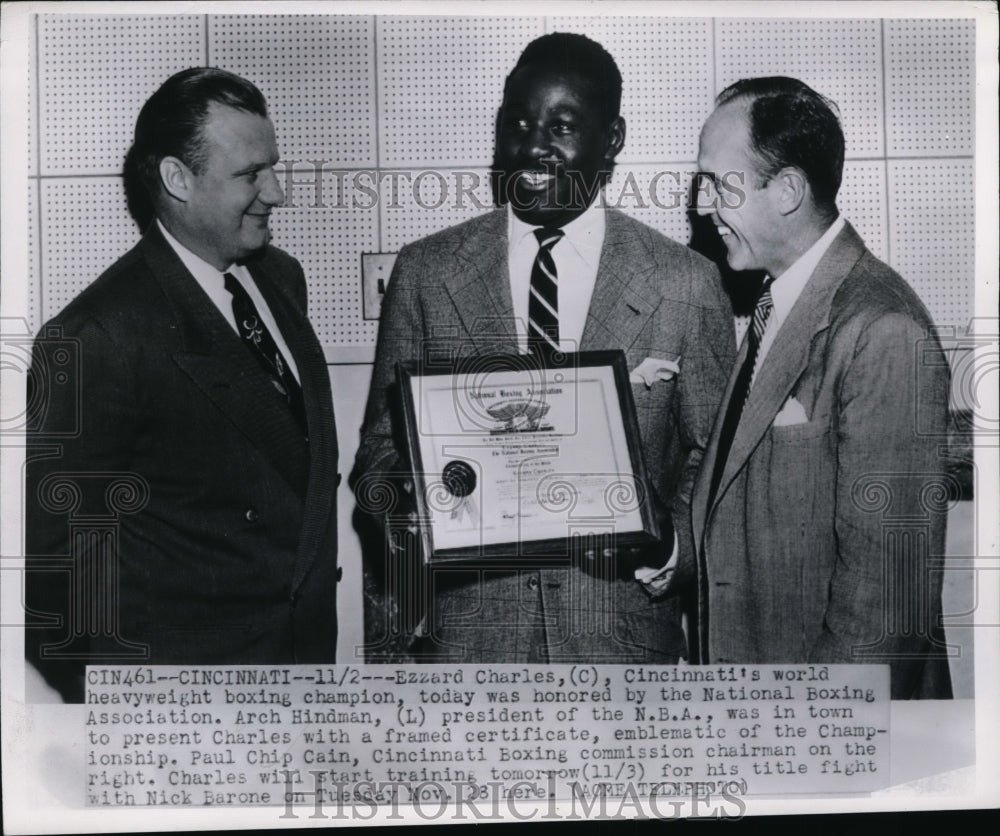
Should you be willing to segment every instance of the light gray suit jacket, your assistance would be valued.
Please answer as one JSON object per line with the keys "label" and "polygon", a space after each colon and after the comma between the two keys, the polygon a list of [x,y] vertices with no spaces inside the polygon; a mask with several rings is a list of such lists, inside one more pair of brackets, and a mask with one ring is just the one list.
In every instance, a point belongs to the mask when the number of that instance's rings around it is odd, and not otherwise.
{"label": "light gray suit jacket", "polygon": [[[578,567],[524,571],[500,561],[487,571],[436,569],[425,588],[419,572],[399,565],[399,558],[375,549],[366,552],[369,628],[369,659],[405,658],[406,615],[399,620],[400,597],[429,615],[427,639],[409,653],[415,659],[474,662],[577,661],[611,662],[672,660],[684,649],[676,599],[652,602],[634,579],[599,579]],[[735,353],[730,308],[714,266],[697,254],[617,211],[608,211],[606,236],[580,350],[622,349],[630,371],[648,357],[680,359],[681,372],[674,381],[632,385],[651,489],[664,507],[671,507],[683,550],[691,550],[689,495]],[[497,210],[409,245],[399,254],[383,305],[378,347],[362,437],[352,478],[361,508],[372,511],[373,487],[379,476],[396,472],[405,455],[392,414],[395,362],[420,358],[426,340],[454,356],[518,351],[507,262],[506,211]]]}
{"label": "light gray suit jacket", "polygon": [[[893,697],[948,695],[947,666],[925,664],[929,655],[940,653],[941,571],[930,571],[928,562],[943,556],[945,525],[944,469],[937,447],[945,440],[950,375],[926,309],[903,279],[869,253],[848,224],[823,256],[758,369],[712,507],[707,503],[722,420],[715,427],[693,494],[693,528],[698,550],[700,656],[703,662],[787,663],[891,663]],[[804,407],[807,422],[777,426],[774,420],[792,396]],[[747,349],[745,340],[726,391],[725,404]]]}

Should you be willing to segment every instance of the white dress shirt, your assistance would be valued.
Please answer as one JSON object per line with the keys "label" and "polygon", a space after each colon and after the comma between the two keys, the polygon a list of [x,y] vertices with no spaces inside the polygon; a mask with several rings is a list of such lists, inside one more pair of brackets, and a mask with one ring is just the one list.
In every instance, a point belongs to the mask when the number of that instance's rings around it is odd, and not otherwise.
{"label": "white dress shirt", "polygon": [[[558,311],[560,347],[564,351],[578,351],[586,321],[596,280],[606,227],[605,210],[595,201],[585,212],[562,228],[564,235],[551,249],[558,278]],[[539,227],[522,222],[508,206],[508,259],[510,283],[519,349],[521,353],[527,353],[527,328],[531,271],[540,246],[533,232]]]}
{"label": "white dress shirt", "polygon": [[226,271],[220,272],[177,241],[157,219],[157,223],[162,234],[188,270],[238,336],[242,337],[237,326],[232,305],[233,297],[225,288],[223,274],[228,273],[234,276],[247,292],[291,371],[298,382],[299,375],[295,361],[267,304],[245,265],[233,264]]}
{"label": "white dress shirt", "polygon": [[845,219],[839,215],[821,237],[781,275],[775,278],[770,287],[773,308],[769,317],[758,351],[755,375],[759,370],[783,323],[787,318],[811,276],[829,247],[845,225]]}

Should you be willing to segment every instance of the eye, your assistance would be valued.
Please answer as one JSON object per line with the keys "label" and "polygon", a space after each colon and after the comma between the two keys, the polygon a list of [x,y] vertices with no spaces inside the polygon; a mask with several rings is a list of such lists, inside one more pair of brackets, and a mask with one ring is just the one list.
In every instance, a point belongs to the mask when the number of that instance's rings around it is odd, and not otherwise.
{"label": "eye", "polygon": [[528,123],[526,119],[507,114],[502,119],[502,130],[506,133],[523,133],[528,130]]}
{"label": "eye", "polygon": [[569,122],[561,121],[554,124],[552,130],[556,136],[566,136],[572,134],[575,130],[575,125]]}

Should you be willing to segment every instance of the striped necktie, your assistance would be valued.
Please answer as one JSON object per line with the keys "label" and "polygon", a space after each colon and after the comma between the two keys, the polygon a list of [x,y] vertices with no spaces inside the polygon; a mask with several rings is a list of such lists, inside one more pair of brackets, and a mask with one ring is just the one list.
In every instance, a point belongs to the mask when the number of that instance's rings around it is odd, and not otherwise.
{"label": "striped necktie", "polygon": [[748,350],[743,364],[740,369],[727,407],[719,439],[710,487],[708,509],[712,507],[732,444],[751,386],[756,369],[759,349],[773,305],[770,288],[773,279],[767,277],[755,307],[752,322],[747,334]]}
{"label": "striped necktie", "polygon": [[551,363],[554,355],[559,351],[558,292],[558,276],[551,250],[564,234],[562,229],[539,228],[533,231],[540,245],[532,268],[530,282],[528,314],[528,351],[547,363]]}

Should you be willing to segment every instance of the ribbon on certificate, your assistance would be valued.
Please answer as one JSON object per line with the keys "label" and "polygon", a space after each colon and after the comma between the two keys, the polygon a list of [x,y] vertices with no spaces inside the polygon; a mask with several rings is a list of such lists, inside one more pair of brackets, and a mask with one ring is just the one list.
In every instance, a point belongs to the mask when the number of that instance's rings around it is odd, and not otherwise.
{"label": "ribbon on certificate", "polygon": [[454,460],[446,464],[442,472],[442,481],[447,491],[459,501],[452,510],[451,519],[459,520],[464,514],[468,514],[470,521],[474,521],[477,510],[475,503],[471,496],[475,490],[477,482],[476,472],[466,461]]}

